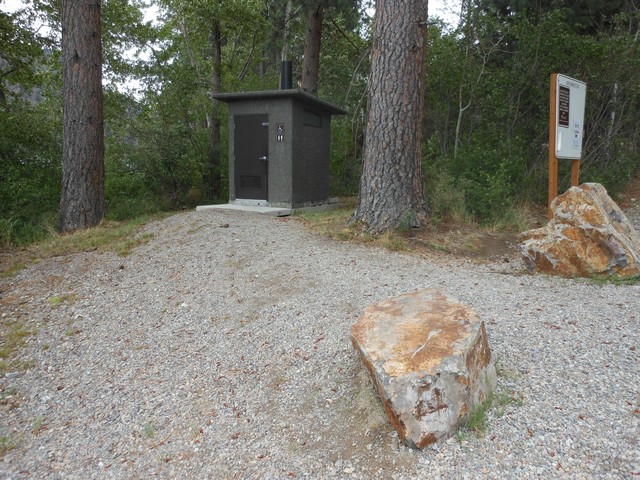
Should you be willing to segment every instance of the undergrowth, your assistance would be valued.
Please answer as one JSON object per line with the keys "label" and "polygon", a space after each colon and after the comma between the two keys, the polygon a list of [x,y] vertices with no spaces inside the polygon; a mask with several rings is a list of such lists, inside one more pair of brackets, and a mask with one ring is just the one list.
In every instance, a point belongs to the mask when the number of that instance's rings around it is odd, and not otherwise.
{"label": "undergrowth", "polygon": [[350,222],[356,203],[356,197],[345,197],[340,199],[340,206],[330,211],[319,213],[301,213],[297,215],[312,231],[336,240],[351,241],[376,245],[391,251],[405,251],[423,247],[429,250],[448,253],[459,251],[473,252],[477,250],[482,237],[503,232],[518,232],[526,230],[537,220],[534,209],[530,204],[511,205],[500,215],[496,215],[492,223],[479,224],[469,212],[465,213],[463,199],[446,190],[437,194],[443,196],[430,206],[430,224],[417,229],[411,228],[399,228],[395,230],[389,230],[379,234],[371,234],[364,224]]}
{"label": "undergrowth", "polygon": [[640,284],[640,274],[635,276],[625,278],[613,276],[605,277],[591,277],[587,280],[593,283],[599,285],[605,285],[610,284],[620,286],[635,285]]}
{"label": "undergrowth", "polygon": [[475,406],[468,414],[464,422],[456,432],[456,438],[460,441],[464,440],[468,434],[473,434],[479,437],[485,434],[488,428],[488,417],[490,412],[499,417],[503,416],[508,406],[522,406],[524,402],[522,395],[514,391],[493,391],[485,401]]}

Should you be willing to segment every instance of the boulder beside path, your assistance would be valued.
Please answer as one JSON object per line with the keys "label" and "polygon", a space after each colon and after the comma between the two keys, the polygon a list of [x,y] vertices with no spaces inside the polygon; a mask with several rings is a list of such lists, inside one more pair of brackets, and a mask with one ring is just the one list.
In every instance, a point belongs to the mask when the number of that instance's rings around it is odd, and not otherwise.
{"label": "boulder beside path", "polygon": [[387,415],[402,441],[408,446],[421,449],[453,434],[473,407],[488,399],[496,385],[496,373],[484,323],[473,310],[437,290],[425,289],[384,300],[368,307],[352,328],[351,340],[381,399]]}
{"label": "boulder beside path", "polygon": [[553,200],[550,207],[553,214],[552,218],[544,227],[521,233],[519,248],[523,261],[529,270],[568,277],[612,277],[627,278],[640,275],[640,237],[618,205],[610,198],[602,185],[595,183],[585,183],[578,187],[573,187]]}

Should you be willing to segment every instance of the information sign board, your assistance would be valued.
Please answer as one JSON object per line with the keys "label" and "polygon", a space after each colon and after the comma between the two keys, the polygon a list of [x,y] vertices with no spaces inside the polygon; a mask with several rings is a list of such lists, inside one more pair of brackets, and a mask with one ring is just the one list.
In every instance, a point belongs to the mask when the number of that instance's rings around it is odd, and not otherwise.
{"label": "information sign board", "polygon": [[585,105],[586,101],[586,83],[564,75],[558,74],[556,77],[556,132],[555,153],[557,158],[570,159],[581,159],[582,147]]}

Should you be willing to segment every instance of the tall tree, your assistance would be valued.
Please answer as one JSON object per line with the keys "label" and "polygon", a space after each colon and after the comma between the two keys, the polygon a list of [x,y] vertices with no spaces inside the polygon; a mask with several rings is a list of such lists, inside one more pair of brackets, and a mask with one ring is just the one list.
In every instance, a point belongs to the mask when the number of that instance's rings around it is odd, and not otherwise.
{"label": "tall tree", "polygon": [[350,27],[357,28],[352,22],[359,17],[358,12],[359,0],[306,0],[306,24],[304,49],[301,72],[301,88],[309,93],[317,94],[320,69],[320,57],[323,38],[323,31],[325,23],[346,39],[345,33],[335,21],[340,18]]}
{"label": "tall tree", "polygon": [[324,0],[315,0],[311,2],[307,12],[307,20],[305,42],[302,69],[301,88],[309,93],[316,94],[318,89],[318,84],[323,20],[324,16]]}
{"label": "tall tree", "polygon": [[211,45],[212,68],[211,81],[211,112],[210,116],[211,120],[207,159],[207,170],[204,175],[206,192],[207,198],[218,200],[221,196],[222,187],[221,182],[222,177],[221,166],[221,148],[222,140],[220,116],[220,102],[214,98],[214,95],[221,93],[222,79],[222,39],[220,23],[217,18],[212,18]]}
{"label": "tall tree", "polygon": [[369,110],[365,134],[363,165],[359,197],[352,221],[363,221],[373,233],[404,226],[418,227],[428,218],[423,189],[422,157],[424,89],[428,0],[377,0],[369,82]]}
{"label": "tall tree", "polygon": [[64,129],[62,183],[60,207],[60,228],[64,233],[97,225],[105,215],[104,182],[104,140],[102,74],[101,17],[101,0],[62,0],[62,61],[63,83],[63,121]]}

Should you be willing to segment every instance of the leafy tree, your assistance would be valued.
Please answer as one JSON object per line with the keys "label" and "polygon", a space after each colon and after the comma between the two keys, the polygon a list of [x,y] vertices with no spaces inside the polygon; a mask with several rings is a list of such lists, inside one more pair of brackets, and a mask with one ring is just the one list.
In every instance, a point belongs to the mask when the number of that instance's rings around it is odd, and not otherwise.
{"label": "leafy tree", "polygon": [[31,27],[34,18],[33,13],[26,10],[20,10],[12,14],[0,11],[0,103],[6,102],[7,96],[16,93],[22,94],[27,89],[35,87],[37,83],[37,64],[44,62],[44,50],[50,46],[50,42]]}
{"label": "leafy tree", "polygon": [[485,12],[492,12],[503,21],[521,16],[525,16],[531,20],[544,18],[545,15],[565,9],[567,24],[580,33],[589,34],[594,34],[609,27],[615,15],[632,10],[635,6],[633,0],[576,0],[569,2],[562,0],[538,0],[534,1],[516,0],[484,0],[478,3]]}
{"label": "leafy tree", "polygon": [[[428,172],[453,185],[463,196],[467,209],[479,219],[493,221],[499,219],[514,202],[525,200],[544,201],[547,185],[549,74],[559,72],[587,81],[588,86],[582,180],[603,181],[612,192],[638,172],[638,117],[638,88],[631,78],[639,74],[637,58],[637,17],[621,14],[613,18],[611,26],[601,33],[589,35],[575,29],[568,10],[555,10],[538,14],[513,13],[505,20],[480,9],[476,11],[472,30],[461,29],[450,33],[434,25],[429,35],[427,88],[426,92],[428,149],[425,166]],[[468,85],[483,65],[485,69],[480,82],[474,83],[473,100],[465,110],[461,123],[454,107],[460,101],[451,85]],[[563,184],[569,182],[569,165],[562,165]],[[471,49],[463,46],[470,44],[466,31],[472,31]],[[427,178],[431,186],[439,179]],[[430,204],[438,203],[438,199],[430,198]],[[464,87],[463,94],[471,91]],[[455,143],[459,150],[454,154]]]}
{"label": "leafy tree", "polygon": [[325,15],[327,16],[326,21],[331,23],[333,27],[337,29],[344,34],[336,22],[336,17],[346,20],[348,29],[353,28],[352,21],[357,18],[356,13],[359,2],[352,0],[306,0],[306,21],[304,51],[302,63],[300,84],[302,89],[313,94],[317,94],[320,74],[320,61]]}
{"label": "leafy tree", "polygon": [[43,92],[45,101],[34,106],[29,102],[29,97],[25,100],[19,98],[0,105],[0,246],[10,246],[41,238],[47,234],[48,229],[56,223],[57,209],[60,196],[60,159],[62,155],[61,120],[57,112],[61,109],[60,102],[50,98]]}
{"label": "leafy tree", "polygon": [[56,54],[51,49],[52,44],[33,27],[34,11],[24,9],[11,14],[0,11],[0,245],[14,245],[42,237],[56,215],[60,189],[59,175],[60,171],[61,144],[60,103],[49,94],[60,85],[49,71],[48,65],[55,60]]}

